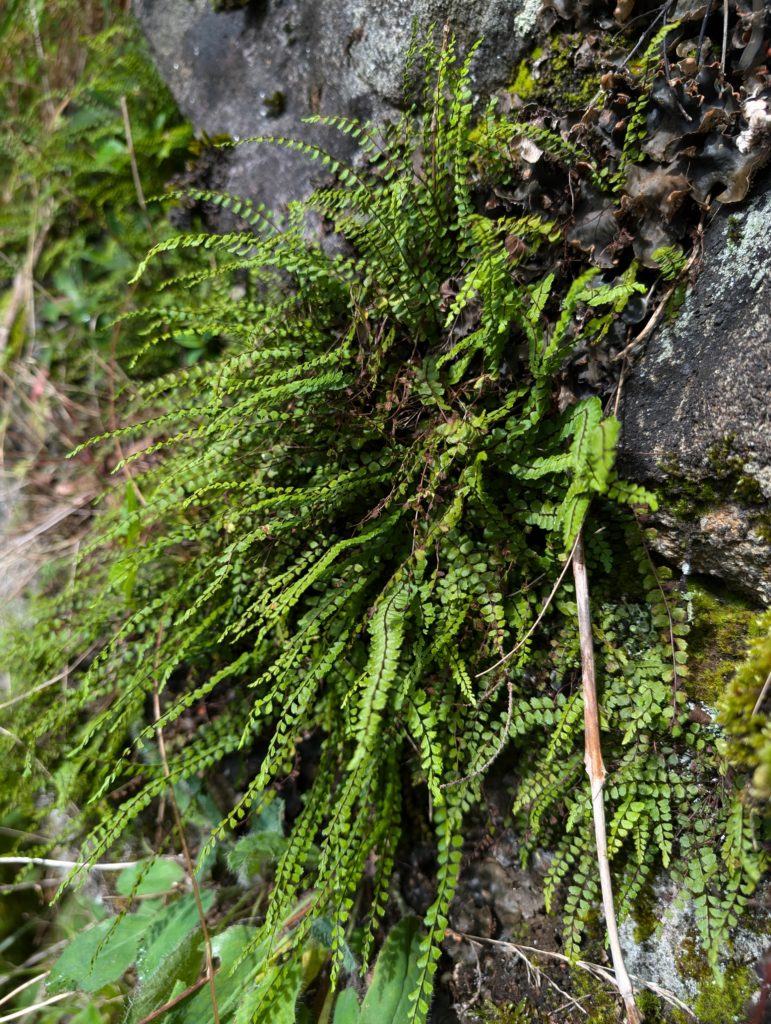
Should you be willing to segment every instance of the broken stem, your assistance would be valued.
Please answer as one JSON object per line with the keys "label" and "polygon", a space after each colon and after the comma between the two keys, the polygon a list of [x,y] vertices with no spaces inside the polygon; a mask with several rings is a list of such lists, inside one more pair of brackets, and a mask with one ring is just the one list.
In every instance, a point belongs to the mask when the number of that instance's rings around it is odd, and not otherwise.
{"label": "broken stem", "polygon": [[576,595],[582,669],[585,739],[585,764],[591,787],[592,807],[603,907],[616,981],[620,995],[624,1003],[628,1024],[640,1024],[642,1017],[636,1005],[632,985],[624,963],[617,928],[608,855],[603,793],[605,778],[605,770],[601,749],[590,604],[582,529],[578,535],[572,558]]}

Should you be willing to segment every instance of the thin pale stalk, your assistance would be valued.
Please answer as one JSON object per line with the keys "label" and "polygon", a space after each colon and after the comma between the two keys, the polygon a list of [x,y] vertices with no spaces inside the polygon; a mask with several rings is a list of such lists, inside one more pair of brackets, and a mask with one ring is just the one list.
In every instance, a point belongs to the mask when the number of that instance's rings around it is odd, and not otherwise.
{"label": "thin pale stalk", "polygon": [[9,1002],[17,995],[31,986],[44,980],[47,978],[50,972],[47,971],[29,979],[0,998],[0,1005],[3,1005]]}
{"label": "thin pale stalk", "polygon": [[47,867],[58,867],[70,869],[79,869],[91,871],[112,872],[118,872],[135,867],[142,862],[136,861],[92,864],[85,862],[37,857],[17,856],[1,856],[0,865],[31,865]]}
{"label": "thin pale stalk", "polygon": [[20,1019],[38,1010],[52,1005],[64,999],[74,996],[76,993],[73,991],[58,994],[19,1010],[6,1015],[0,1016],[0,1024]]}
{"label": "thin pale stalk", "polygon": [[585,765],[590,780],[596,845],[603,907],[617,986],[625,1007],[628,1024],[640,1024],[642,1017],[636,1005],[632,985],[624,963],[618,933],[607,847],[607,838],[603,792],[606,774],[602,756],[601,746],[590,604],[582,528],[577,539],[572,560],[576,594],[581,655],[584,707],[585,745]]}

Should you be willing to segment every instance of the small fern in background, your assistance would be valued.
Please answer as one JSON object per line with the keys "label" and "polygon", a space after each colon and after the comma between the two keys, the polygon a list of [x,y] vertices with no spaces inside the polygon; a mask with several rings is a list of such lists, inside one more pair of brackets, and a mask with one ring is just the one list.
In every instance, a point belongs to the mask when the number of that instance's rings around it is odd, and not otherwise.
{"label": "small fern in background", "polygon": [[[573,349],[600,341],[639,285],[634,265],[613,285],[597,283],[597,271],[573,264],[538,280],[519,270],[526,254],[560,244],[561,228],[536,214],[494,217],[477,209],[479,150],[502,156],[511,139],[530,132],[490,110],[473,133],[469,62],[428,42],[419,53],[426,71],[422,103],[383,131],[338,117],[324,123],[356,139],[369,163],[352,168],[317,147],[284,139],[250,140],[298,149],[327,168],[331,181],[281,216],[234,197],[198,192],[193,196],[229,207],[243,222],[232,233],[183,235],[161,240],[141,263],[135,281],[171,252],[204,256],[194,268],[167,281],[162,301],[127,318],[145,353],[173,338],[219,334],[229,343],[223,357],[142,383],[123,413],[126,425],[93,443],[126,443],[125,480],[108,494],[70,586],[39,608],[38,628],[8,642],[19,687],[32,686],[0,740],[4,771],[14,775],[13,799],[39,821],[49,813],[38,797],[55,785],[57,804],[83,808],[69,817],[62,838],[82,839],[85,862],[98,862],[134,831],[171,786],[180,793],[206,771],[231,776],[235,792],[199,851],[202,873],[222,847],[234,871],[270,850],[273,888],[259,926],[220,928],[213,941],[242,982],[238,1005],[223,1002],[224,1020],[291,1021],[297,996],[309,983],[308,950],[322,946],[331,963],[325,984],[333,995],[341,974],[369,963],[386,908],[401,835],[409,826],[402,796],[407,786],[422,794],[437,840],[436,890],[419,936],[410,931],[402,1021],[425,1022],[461,859],[464,815],[479,798],[484,773],[510,740],[522,756],[515,810],[527,816],[527,849],[549,844],[555,851],[546,892],[563,893],[568,949],[575,956],[597,891],[589,793],[583,782],[579,654],[572,586],[566,582],[549,598],[582,526],[593,576],[605,753],[609,771],[609,846],[624,913],[660,865],[679,875],[695,898],[697,919],[712,959],[756,877],[763,855],[750,844],[756,820],[727,787],[716,795],[704,733],[688,721],[679,677],[685,672],[685,615],[652,567],[630,507],[655,503],[652,495],[619,479],[613,467],[618,424],[593,396],[558,410],[555,393]],[[312,778],[284,833],[240,847],[242,831],[267,820],[284,782],[310,763]],[[694,843],[704,852],[729,825],[733,839],[700,875],[694,868]],[[63,664],[74,666],[55,702],[33,685],[60,673]],[[366,1007],[345,994],[334,1020],[368,1020]],[[321,214],[341,242],[325,249],[309,225]],[[538,144],[562,159],[574,158],[558,138],[539,133]],[[360,959],[350,957],[350,929],[364,917]],[[159,728],[170,737],[167,765],[156,746]],[[366,874],[367,906],[356,903]],[[204,296],[187,301],[192,283]]]}

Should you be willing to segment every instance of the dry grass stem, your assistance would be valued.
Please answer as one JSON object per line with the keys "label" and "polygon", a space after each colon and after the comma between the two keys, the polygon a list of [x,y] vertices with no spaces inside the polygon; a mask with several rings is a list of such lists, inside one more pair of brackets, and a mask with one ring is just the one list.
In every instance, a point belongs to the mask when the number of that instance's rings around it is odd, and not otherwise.
{"label": "dry grass stem", "polygon": [[632,985],[625,966],[618,933],[608,855],[603,791],[606,774],[601,751],[599,716],[596,687],[594,655],[590,606],[582,527],[577,538],[572,560],[575,585],[581,654],[585,736],[585,764],[590,781],[596,846],[603,907],[617,986],[625,1007],[628,1024],[640,1024],[642,1017],[636,1005]]}

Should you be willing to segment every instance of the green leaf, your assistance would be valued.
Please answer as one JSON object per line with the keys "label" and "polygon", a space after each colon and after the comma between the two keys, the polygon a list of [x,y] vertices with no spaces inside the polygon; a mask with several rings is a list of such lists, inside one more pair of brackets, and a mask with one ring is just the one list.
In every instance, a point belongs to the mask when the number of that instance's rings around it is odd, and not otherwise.
{"label": "green leaf", "polygon": [[185,876],[184,870],[178,862],[168,859],[150,858],[138,862],[133,866],[121,872],[118,876],[116,884],[117,892],[125,897],[145,896],[149,894],[161,894],[169,891],[174,885],[183,881]]}
{"label": "green leaf", "polygon": [[616,445],[621,423],[614,417],[607,417],[595,426],[590,436],[587,457],[588,466],[593,489],[602,494],[607,490],[609,477],[615,461]]}
{"label": "green leaf", "polygon": [[149,919],[160,909],[160,901],[149,901],[138,912],[107,920],[77,935],[69,944],[53,966],[48,981],[48,991],[53,994],[75,989],[86,992],[95,992],[111,982],[116,981],[135,962],[142,937],[148,926]]}
{"label": "green leaf", "polygon": [[[176,902],[164,907],[159,899],[143,903],[137,911],[107,920],[77,935],[69,944],[52,968],[48,986],[52,993],[75,989],[87,992],[95,992],[119,978],[133,963],[137,962],[140,981],[150,977],[158,968],[160,964],[199,923],[194,898],[191,894]],[[201,894],[204,910],[210,909],[214,898],[212,893],[206,892]]]}
{"label": "green leaf", "polygon": [[361,1024],[360,1013],[360,1006],[355,990],[351,988],[347,988],[339,993],[335,1005],[335,1011],[333,1019],[333,1024]]}
{"label": "green leaf", "polygon": [[266,869],[277,863],[288,844],[288,840],[282,835],[271,832],[264,832],[242,837],[228,855],[228,867],[245,882],[251,878],[263,875]]}
{"label": "green leaf", "polygon": [[[145,926],[138,958],[137,965],[140,981],[144,981],[156,972],[165,958],[182,943],[191,932],[197,932],[201,926],[194,895],[191,893],[166,907]],[[214,892],[204,890],[201,894],[201,902],[205,913],[209,911],[214,901]]]}
{"label": "green leaf", "polygon": [[[243,952],[253,945],[258,929],[244,925],[235,925],[212,937],[212,954],[220,963],[215,980],[216,999],[221,1020],[229,1019],[235,1024],[250,1024],[253,1014],[265,999],[280,994],[279,1005],[270,1004],[270,1024],[295,1024],[294,1005],[302,983],[302,964],[299,960],[288,967],[267,966],[264,959],[268,948],[266,943],[260,943],[242,960]],[[166,1024],[211,1024],[211,992],[207,985],[178,1008],[168,1014]]]}
{"label": "green leaf", "polygon": [[203,952],[202,937],[198,931],[190,931],[177,946],[162,959],[155,970],[144,978],[131,1005],[125,1024],[136,1024],[172,998],[175,985],[182,990],[195,982],[200,972]]}
{"label": "green leaf", "polygon": [[385,941],[376,964],[371,984],[361,1005],[359,1024],[402,1024],[407,1020],[410,1007],[408,996],[417,985],[418,975],[418,960],[421,936],[417,918],[408,917],[392,929]]}

